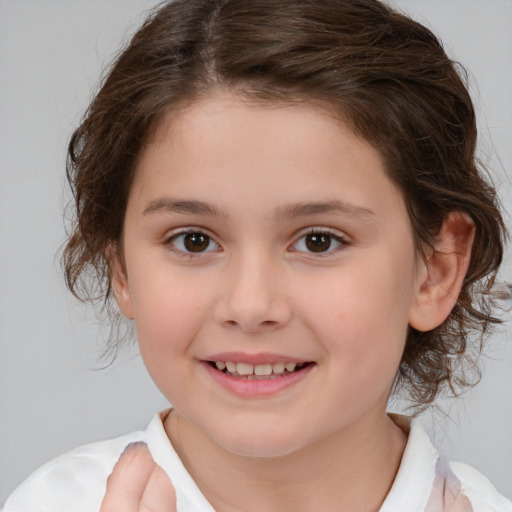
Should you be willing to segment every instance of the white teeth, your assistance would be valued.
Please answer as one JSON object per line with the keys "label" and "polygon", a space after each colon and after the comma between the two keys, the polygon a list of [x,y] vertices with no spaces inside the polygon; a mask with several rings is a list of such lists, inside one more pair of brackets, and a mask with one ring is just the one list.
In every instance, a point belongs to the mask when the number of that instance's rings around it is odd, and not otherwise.
{"label": "white teeth", "polygon": [[273,369],[271,364],[261,364],[259,365],[255,365],[254,368],[254,374],[260,376],[267,376],[272,374]]}
{"label": "white teeth", "polygon": [[272,364],[272,370],[274,374],[280,374],[284,372],[285,368],[285,363],[279,362],[280,363],[276,363]]}
{"label": "white teeth", "polygon": [[226,362],[226,367],[229,373],[235,373],[237,370],[237,364],[232,362]]}
{"label": "white teeth", "polygon": [[242,363],[237,363],[236,366],[236,370],[239,375],[252,375],[254,372],[254,365],[250,364]]}
{"label": "white teeth", "polygon": [[296,363],[286,363],[285,365],[285,369],[289,372],[293,372],[297,366]]}
{"label": "white teeth", "polygon": [[235,374],[242,376],[258,376],[263,377],[283,374],[285,370],[289,373],[291,373],[295,371],[298,365],[297,363],[287,363],[281,362],[261,364],[253,365],[254,364],[228,361],[216,361],[215,364],[216,368],[220,371],[227,370],[228,373]]}

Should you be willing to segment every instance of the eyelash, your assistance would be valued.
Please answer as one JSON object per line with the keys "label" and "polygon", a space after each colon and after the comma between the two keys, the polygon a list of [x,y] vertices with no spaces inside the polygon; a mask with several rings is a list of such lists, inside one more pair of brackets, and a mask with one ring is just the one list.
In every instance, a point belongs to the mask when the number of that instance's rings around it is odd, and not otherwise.
{"label": "eyelash", "polygon": [[[220,246],[216,243],[212,237],[200,229],[195,229],[191,228],[173,234],[165,240],[165,244],[169,249],[170,251],[175,253],[181,256],[185,256],[190,258],[197,257],[209,252],[214,252],[220,249]],[[200,251],[195,252],[186,250],[187,248],[181,249],[175,246],[176,242],[180,237],[185,237],[188,235],[196,235],[201,236],[206,238],[208,242],[207,248],[209,248],[213,243],[217,249]]]}
{"label": "eyelash", "polygon": [[[327,228],[310,228],[305,232],[302,233],[298,239],[291,247],[297,246],[299,242],[309,236],[320,235],[326,235],[329,237],[330,245],[326,251],[299,251],[295,249],[290,249],[294,252],[303,252],[303,253],[315,255],[315,257],[327,257],[339,252],[351,245],[351,242],[344,236],[339,233]],[[332,249],[331,246],[333,241],[340,245]]]}
{"label": "eyelash", "polygon": [[[290,252],[297,252],[314,255],[317,257],[326,257],[343,250],[351,244],[347,238],[332,230],[325,228],[310,228],[305,232],[301,233],[298,239],[290,247]],[[190,258],[198,257],[210,252],[217,252],[221,247],[216,243],[212,237],[200,229],[195,229],[191,228],[173,234],[165,240],[165,245],[173,252],[181,256],[186,256]],[[329,237],[329,246],[327,250],[316,251],[306,250],[298,250],[295,248],[301,241],[306,239],[307,236],[323,235]],[[185,243],[184,238],[188,235],[197,235],[206,239],[207,245],[205,250],[196,251],[188,251],[186,247],[180,248],[176,247],[176,241],[183,237],[183,243]],[[333,249],[331,247],[333,241],[339,245]],[[216,249],[209,249],[213,243]]]}

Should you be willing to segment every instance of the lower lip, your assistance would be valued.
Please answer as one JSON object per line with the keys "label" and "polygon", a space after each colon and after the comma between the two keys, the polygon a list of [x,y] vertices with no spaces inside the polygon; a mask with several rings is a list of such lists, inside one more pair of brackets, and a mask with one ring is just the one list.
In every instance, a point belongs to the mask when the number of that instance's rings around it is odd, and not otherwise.
{"label": "lower lip", "polygon": [[213,379],[223,387],[232,393],[242,397],[264,397],[273,395],[296,384],[305,378],[315,365],[309,364],[303,368],[292,373],[271,379],[251,379],[231,376],[214,368],[208,362],[202,362],[203,366]]}

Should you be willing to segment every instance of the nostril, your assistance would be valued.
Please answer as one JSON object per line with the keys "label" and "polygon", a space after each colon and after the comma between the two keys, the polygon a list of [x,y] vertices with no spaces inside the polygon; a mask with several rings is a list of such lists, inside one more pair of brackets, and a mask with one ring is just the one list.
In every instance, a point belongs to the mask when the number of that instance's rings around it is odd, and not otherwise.
{"label": "nostril", "polygon": [[224,323],[225,326],[232,327],[241,327],[245,330],[250,331],[257,331],[261,329],[273,328],[279,325],[279,322],[270,320],[263,321],[254,325],[250,325],[248,321],[247,323],[238,322],[235,320],[226,320]]}

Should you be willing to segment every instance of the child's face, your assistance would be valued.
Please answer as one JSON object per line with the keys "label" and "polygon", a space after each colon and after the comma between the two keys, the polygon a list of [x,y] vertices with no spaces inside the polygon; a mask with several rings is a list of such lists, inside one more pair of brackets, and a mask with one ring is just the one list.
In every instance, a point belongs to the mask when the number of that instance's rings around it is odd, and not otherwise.
{"label": "child's face", "polygon": [[[403,353],[408,324],[425,266],[416,257],[410,223],[401,194],[385,173],[378,153],[339,122],[310,105],[279,107],[246,105],[232,97],[219,95],[193,105],[162,126],[144,151],[128,202],[123,243],[127,281],[120,274],[115,280],[116,297],[123,312],[135,321],[142,356],[154,381],[179,412],[221,446],[237,453],[270,456],[293,452],[331,434],[374,424],[384,417],[387,399]],[[228,375],[214,368],[216,362],[247,363],[236,369],[243,372],[273,373],[272,377],[251,378]],[[308,363],[289,375],[282,363]]]}

